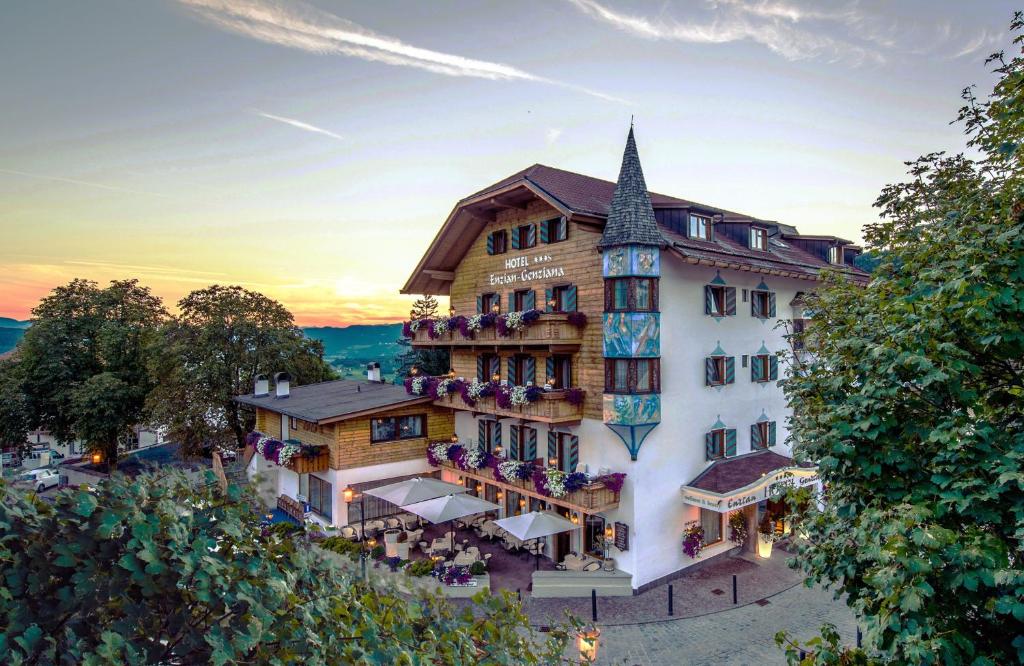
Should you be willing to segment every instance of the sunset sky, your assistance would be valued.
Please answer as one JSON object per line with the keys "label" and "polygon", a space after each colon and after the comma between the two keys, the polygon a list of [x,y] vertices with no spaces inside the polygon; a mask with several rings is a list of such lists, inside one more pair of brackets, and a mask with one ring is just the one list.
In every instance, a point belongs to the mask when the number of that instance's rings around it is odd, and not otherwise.
{"label": "sunset sky", "polygon": [[805,233],[830,233],[860,241],[862,225],[877,218],[871,205],[883,185],[903,178],[904,161],[935,150],[959,151],[964,143],[954,119],[961,89],[974,82],[986,93],[993,79],[982,63],[987,54],[1010,45],[1006,29],[1015,6],[1009,2],[823,2],[716,0],[639,3],[619,0],[291,2],[267,0],[33,0],[0,6],[0,315],[25,319],[42,294],[77,276],[101,281],[136,276],[172,305],[188,291],[214,283],[240,284],[281,300],[303,325],[393,322],[407,315],[410,300],[397,292],[458,198],[536,162],[614,180],[631,115],[635,115],[638,144],[648,184],[653,190],[796,225]]}

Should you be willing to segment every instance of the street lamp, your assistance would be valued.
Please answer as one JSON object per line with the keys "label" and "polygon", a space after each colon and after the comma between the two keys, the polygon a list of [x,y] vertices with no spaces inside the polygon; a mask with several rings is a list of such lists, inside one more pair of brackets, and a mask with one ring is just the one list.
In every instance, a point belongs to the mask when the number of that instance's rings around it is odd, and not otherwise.
{"label": "street lamp", "polygon": [[367,542],[365,528],[365,498],[363,494],[359,492],[351,485],[343,490],[343,496],[346,503],[350,512],[353,501],[358,499],[360,508],[360,536],[361,540],[360,545],[360,551],[361,571],[363,579],[366,580],[367,576],[366,567],[366,546]]}
{"label": "street lamp", "polygon": [[93,464],[100,464],[102,461],[102,454],[99,452],[94,452],[91,457],[91,460]]}
{"label": "street lamp", "polygon": [[581,660],[588,663],[593,663],[597,658],[599,646],[599,641],[601,632],[597,627],[591,626],[581,629],[578,635],[578,647]]}

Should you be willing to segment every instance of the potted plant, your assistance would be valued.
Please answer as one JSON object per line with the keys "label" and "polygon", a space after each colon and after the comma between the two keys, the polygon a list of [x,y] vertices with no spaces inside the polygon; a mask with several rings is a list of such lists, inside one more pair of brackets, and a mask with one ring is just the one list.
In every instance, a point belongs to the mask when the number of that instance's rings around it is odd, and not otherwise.
{"label": "potted plant", "polygon": [[741,511],[735,511],[729,517],[729,526],[730,532],[729,539],[741,547],[745,545],[749,536],[746,521],[746,517]]}
{"label": "potted plant", "polygon": [[778,539],[775,523],[768,514],[760,521],[758,528],[758,547],[757,552],[759,557],[766,559],[770,558],[774,542]]}
{"label": "potted plant", "polygon": [[704,531],[700,524],[695,522],[686,527],[683,535],[682,546],[684,554],[693,559],[696,559],[705,546]]}

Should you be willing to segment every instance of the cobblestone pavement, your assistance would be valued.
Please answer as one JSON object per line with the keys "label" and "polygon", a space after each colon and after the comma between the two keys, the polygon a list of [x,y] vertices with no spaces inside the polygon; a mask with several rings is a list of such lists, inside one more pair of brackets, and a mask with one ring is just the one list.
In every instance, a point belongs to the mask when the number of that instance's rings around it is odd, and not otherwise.
{"label": "cobblestone pavement", "polygon": [[833,601],[831,592],[798,585],[768,598],[769,603],[763,606],[755,604],[695,617],[633,625],[601,626],[600,650],[597,664],[634,666],[717,665],[756,666],[785,663],[784,653],[774,645],[775,632],[786,630],[803,641],[817,634],[819,626],[828,621],[836,625],[844,642],[851,645],[855,642],[856,626],[853,616],[842,601]]}

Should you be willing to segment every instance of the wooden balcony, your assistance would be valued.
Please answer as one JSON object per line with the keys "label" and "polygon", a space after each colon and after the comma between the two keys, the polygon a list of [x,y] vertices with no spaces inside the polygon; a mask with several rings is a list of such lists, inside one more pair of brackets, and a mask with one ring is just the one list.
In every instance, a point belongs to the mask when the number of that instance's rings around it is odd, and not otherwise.
{"label": "wooden balcony", "polygon": [[472,337],[466,338],[457,330],[442,334],[436,339],[431,339],[426,326],[415,332],[411,342],[413,347],[429,347],[498,348],[516,348],[539,347],[557,351],[576,351],[582,343],[582,328],[569,323],[567,313],[543,313],[536,321],[507,336],[500,335],[494,326],[477,331]]}
{"label": "wooden balcony", "polygon": [[330,455],[329,447],[325,446],[317,447],[317,453],[315,457],[296,457],[289,461],[286,468],[298,474],[303,474],[327,471],[329,467]]}
{"label": "wooden balcony", "polygon": [[538,492],[531,480],[517,480],[511,483],[495,479],[493,470],[488,467],[470,471],[463,471],[450,462],[446,462],[442,465],[465,477],[500,487],[504,490],[535,498],[571,509],[580,513],[593,514],[617,508],[619,504],[619,494],[612,491],[600,482],[592,483],[585,487],[559,498],[548,497]]}
{"label": "wooden balcony", "polygon": [[479,413],[492,414],[499,417],[524,419],[522,420],[562,425],[574,425],[580,423],[583,415],[583,404],[575,405],[569,403],[567,399],[568,391],[564,390],[545,391],[535,402],[503,409],[497,406],[495,397],[480,398],[473,406],[466,403],[458,393],[453,393],[444,398],[434,401],[435,405]]}

